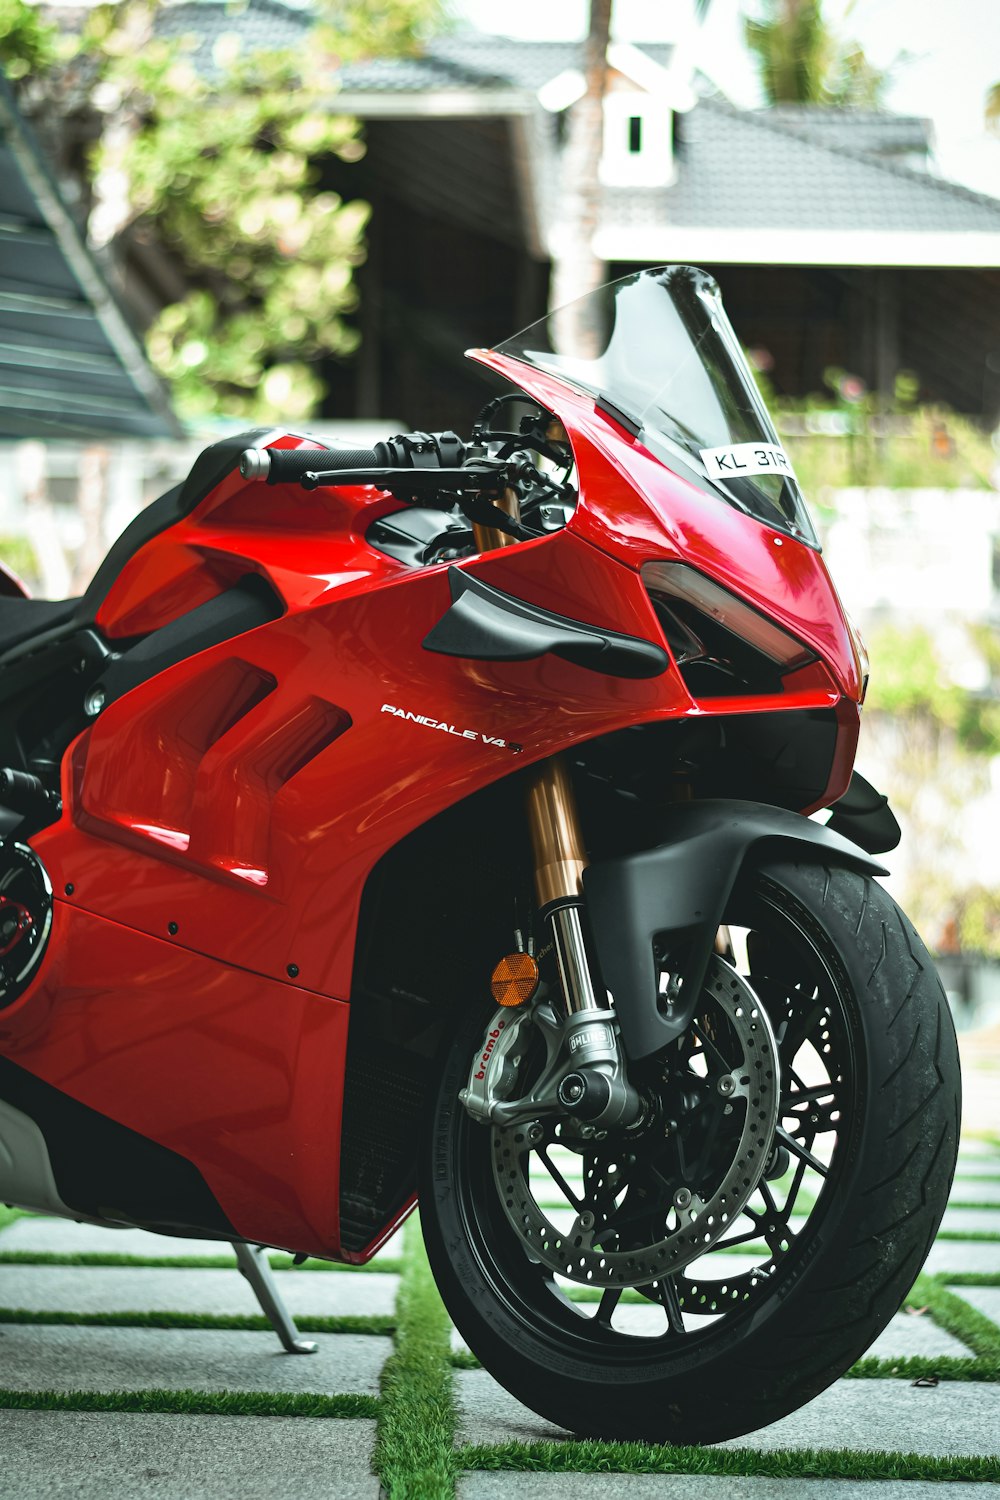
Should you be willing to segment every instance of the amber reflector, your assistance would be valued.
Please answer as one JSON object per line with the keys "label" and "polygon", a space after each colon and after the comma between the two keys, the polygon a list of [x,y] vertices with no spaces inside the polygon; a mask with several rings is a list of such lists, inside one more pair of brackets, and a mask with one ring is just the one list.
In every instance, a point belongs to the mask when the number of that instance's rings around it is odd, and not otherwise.
{"label": "amber reflector", "polygon": [[534,958],[527,953],[516,952],[502,958],[493,971],[491,985],[493,997],[501,1006],[514,1007],[526,1003],[535,993],[539,980],[538,966]]}

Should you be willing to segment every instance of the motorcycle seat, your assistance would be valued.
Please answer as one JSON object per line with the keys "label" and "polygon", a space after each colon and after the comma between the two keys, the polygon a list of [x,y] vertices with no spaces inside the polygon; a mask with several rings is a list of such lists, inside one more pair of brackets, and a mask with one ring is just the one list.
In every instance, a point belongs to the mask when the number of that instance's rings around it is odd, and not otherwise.
{"label": "motorcycle seat", "polygon": [[16,596],[12,597],[0,596],[0,654],[28,641],[33,637],[68,624],[72,621],[81,603],[79,597],[63,601],[36,600]]}

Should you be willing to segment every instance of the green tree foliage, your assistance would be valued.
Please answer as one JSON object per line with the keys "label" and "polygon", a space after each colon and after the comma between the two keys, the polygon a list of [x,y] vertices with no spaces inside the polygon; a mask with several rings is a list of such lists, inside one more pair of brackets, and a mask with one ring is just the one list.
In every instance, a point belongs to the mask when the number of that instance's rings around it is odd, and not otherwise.
{"label": "green tree foliage", "polygon": [[1000,81],[992,85],[987,92],[985,106],[986,127],[995,133],[1000,133]]}
{"label": "green tree foliage", "polygon": [[745,39],[756,60],[765,95],[769,104],[806,104],[876,108],[881,104],[889,74],[872,66],[858,43],[838,37],[823,15],[822,0],[759,0],[757,11],[744,16]]}
{"label": "green tree foliage", "polygon": [[93,10],[76,40],[73,62],[60,68],[49,34],[25,0],[0,0],[8,25],[0,34],[0,58],[10,73],[22,58],[22,72],[46,72],[47,103],[57,108],[69,85],[85,73],[90,109],[101,125],[87,184],[97,199],[111,195],[113,234],[124,229],[165,249],[186,290],[157,317],[146,337],[152,363],[170,382],[181,415],[300,420],[315,410],[323,389],[314,367],[323,355],[348,356],[359,340],[348,316],[357,304],[352,271],[363,259],[368,205],[321,189],[319,163],[330,156],[356,162],[364,150],[357,122],[335,112],[336,70],[342,61],[414,49],[440,18],[439,0],[389,0],[372,10],[355,0],[329,0],[306,43],[296,51],[244,50],[235,13],[232,32],[218,38],[210,60],[198,56],[199,36],[163,38],[157,31],[157,0],[119,0]]}
{"label": "green tree foliage", "polygon": [[[973,692],[952,681],[931,633],[926,628],[885,625],[873,636],[869,646],[873,667],[871,686],[866,708],[869,713],[882,711],[899,719],[921,719],[935,736],[953,735],[964,752],[991,757],[1000,754],[1000,698],[993,691]],[[971,627],[971,632],[993,680],[1000,676],[1000,647],[989,627]]]}
{"label": "green tree foliage", "polygon": [[862,746],[881,763],[892,804],[903,821],[910,868],[902,903],[931,944],[957,941],[964,950],[1000,956],[1000,892],[970,881],[961,824],[967,808],[986,795],[990,784],[990,760],[1000,752],[1000,646],[989,627],[969,627],[992,680],[987,691],[973,692],[952,681],[933,634],[925,628],[885,625],[869,637],[872,677],[865,708]]}
{"label": "green tree foliage", "polygon": [[27,4],[24,0],[0,0],[0,65],[8,78],[16,81],[35,71],[50,67],[58,55],[58,29],[44,19],[36,6]]}

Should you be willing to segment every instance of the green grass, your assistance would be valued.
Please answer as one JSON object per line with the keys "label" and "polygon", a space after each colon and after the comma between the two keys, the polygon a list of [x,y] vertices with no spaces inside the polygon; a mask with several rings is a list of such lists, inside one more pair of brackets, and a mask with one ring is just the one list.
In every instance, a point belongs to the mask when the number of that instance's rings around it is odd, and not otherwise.
{"label": "green grass", "polygon": [[415,1217],[411,1217],[405,1229],[404,1269],[397,1302],[397,1327],[394,1353],[384,1367],[381,1385],[382,1394],[373,1464],[391,1500],[452,1500],[456,1472],[453,1449],[455,1414],[449,1349],[450,1323],[433,1282]]}
{"label": "green grass", "polygon": [[952,1197],[948,1203],[948,1209],[989,1211],[995,1213],[1000,1217],[1000,1203],[970,1199],[959,1199]]}
{"label": "green grass", "polygon": [[995,1287],[1000,1286],[1000,1272],[958,1272],[954,1273],[938,1273],[936,1279],[944,1284],[966,1286]]}
{"label": "green grass", "polygon": [[49,1390],[25,1391],[0,1388],[0,1407],[38,1410],[168,1413],[232,1416],[237,1415],[331,1418],[370,1418],[378,1415],[379,1403],[376,1397],[357,1394],[324,1395],[320,1394],[237,1392],[206,1393],[187,1390],[159,1390],[104,1392],[65,1392]]}
{"label": "green grass", "polygon": [[[97,1252],[64,1253],[24,1250],[0,1251],[0,1264],[51,1266],[110,1267],[178,1269],[235,1269],[236,1261],[234,1256],[193,1255],[189,1256],[147,1256]],[[311,1259],[296,1268],[292,1255],[276,1252],[268,1257],[272,1269],[357,1274],[380,1272],[399,1275],[403,1266],[401,1260],[388,1258],[383,1262],[372,1262],[361,1266]]]}
{"label": "green grass", "polygon": [[937,1276],[920,1275],[906,1300],[910,1305],[928,1308],[934,1322],[958,1339],[978,1357],[994,1361],[1000,1359],[1000,1328],[962,1298],[950,1292]]}
{"label": "green grass", "polygon": [[760,1451],[749,1448],[726,1450],[698,1447],[654,1446],[640,1443],[581,1441],[510,1443],[459,1449],[456,1457],[461,1468],[521,1472],[594,1473],[640,1473],[854,1479],[859,1480],[915,1480],[995,1482],[1000,1479],[1000,1458],[938,1458],[893,1452],[868,1452],[842,1449]]}
{"label": "green grass", "polygon": [[0,1232],[10,1224],[21,1217],[25,1216],[21,1209],[7,1205],[0,1205]]}
{"label": "green grass", "polygon": [[[82,1313],[58,1310],[36,1310],[0,1307],[0,1324],[60,1326],[128,1327],[167,1329],[216,1329],[246,1331],[270,1331],[272,1326],[264,1315],[223,1315],[188,1313],[169,1311],[123,1311]],[[346,1333],[372,1335],[391,1335],[395,1328],[395,1318],[388,1316],[373,1315],[303,1316],[294,1318],[300,1333]]]}
{"label": "green grass", "polygon": [[969,1241],[979,1243],[1000,1243],[1000,1232],[988,1231],[981,1230],[977,1231],[939,1230],[936,1239],[940,1241]]}

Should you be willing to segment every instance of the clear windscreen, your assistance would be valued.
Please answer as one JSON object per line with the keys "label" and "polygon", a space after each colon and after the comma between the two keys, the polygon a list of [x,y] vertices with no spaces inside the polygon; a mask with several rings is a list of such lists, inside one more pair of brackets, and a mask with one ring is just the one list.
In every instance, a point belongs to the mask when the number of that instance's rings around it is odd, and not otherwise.
{"label": "clear windscreen", "polygon": [[667,266],[630,275],[560,309],[498,346],[496,351],[554,375],[608,403],[641,430],[641,440],[672,469],[759,520],[817,547],[817,540],[799,487],[722,305],[717,283],[704,272],[688,266]]}

